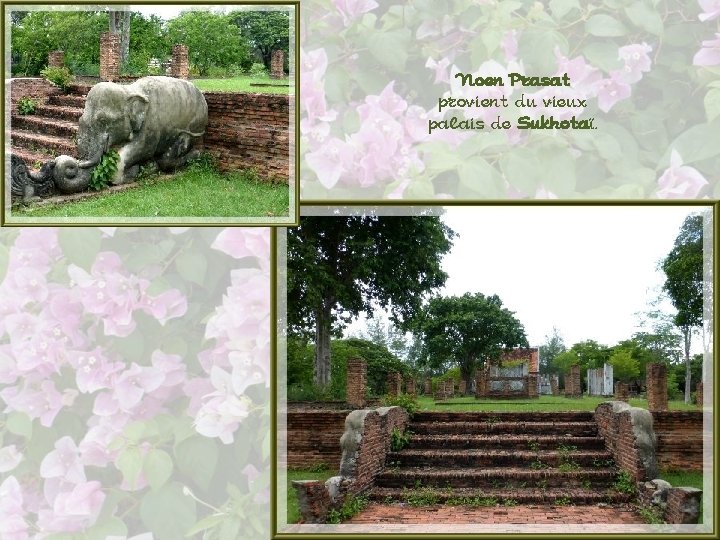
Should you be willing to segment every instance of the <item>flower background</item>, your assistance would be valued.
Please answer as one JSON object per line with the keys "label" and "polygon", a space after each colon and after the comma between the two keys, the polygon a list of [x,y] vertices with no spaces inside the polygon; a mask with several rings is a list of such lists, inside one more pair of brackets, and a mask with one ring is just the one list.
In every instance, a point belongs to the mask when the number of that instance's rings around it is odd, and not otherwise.
{"label": "flower background", "polygon": [[0,231],[0,458],[0,536],[3,540],[88,538],[179,539],[196,531],[198,538],[217,539],[268,537],[270,438],[269,385],[270,355],[270,229],[152,228],[30,228]]}
{"label": "flower background", "polygon": [[[301,7],[301,194],[307,199],[400,198],[715,198],[719,197],[720,136],[720,3],[716,0],[602,0],[591,3],[574,0],[303,0]],[[435,131],[428,136],[427,120],[463,116],[463,111],[438,112],[438,97],[508,97],[508,108],[482,108],[464,112],[465,118],[516,120],[520,115],[595,118],[596,131],[517,130]],[[455,73],[505,77],[510,71],[539,76],[569,74],[571,88],[461,87]],[[553,96],[587,101],[585,107],[545,107],[539,99]],[[513,102],[522,96],[536,99],[537,107],[517,108]]]}

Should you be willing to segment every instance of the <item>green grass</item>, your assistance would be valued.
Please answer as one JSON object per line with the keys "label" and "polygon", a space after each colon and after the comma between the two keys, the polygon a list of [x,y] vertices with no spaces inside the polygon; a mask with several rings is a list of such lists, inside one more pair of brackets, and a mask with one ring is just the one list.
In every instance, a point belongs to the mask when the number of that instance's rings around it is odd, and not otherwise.
{"label": "green grass", "polygon": [[[269,93],[284,94],[288,94],[292,84],[288,78],[278,79],[271,79],[268,77],[259,77],[239,76],[241,77],[206,79],[191,79],[191,81],[196,87],[202,91],[235,92]],[[251,83],[268,84],[278,84],[285,85],[290,84],[290,86],[251,86]]]}
{"label": "green grass", "polygon": [[289,188],[287,184],[278,184],[259,181],[252,172],[236,172],[228,174],[221,174],[202,164],[195,164],[171,177],[151,177],[140,181],[137,188],[115,193],[101,193],[97,196],[83,200],[46,205],[12,208],[12,217],[178,217],[255,217],[264,218],[289,216]]}
{"label": "green grass", "polygon": [[[562,396],[548,396],[544,395],[536,399],[523,398],[515,400],[511,399],[504,400],[494,399],[476,399],[472,397],[464,397],[454,398],[441,402],[436,402],[431,396],[418,396],[418,402],[420,410],[431,411],[461,411],[503,412],[524,411],[536,412],[549,411],[594,411],[599,404],[609,400],[609,398],[583,396],[582,398],[566,398]],[[682,401],[669,401],[669,410],[700,410],[694,404],[687,405]],[[647,400],[634,398],[629,401],[631,406],[647,408]]]}
{"label": "green grass", "polygon": [[338,473],[328,470],[320,472],[315,472],[308,470],[292,470],[287,472],[287,521],[289,524],[296,523],[301,519],[296,489],[292,485],[292,481],[297,480],[318,480],[325,481]]}

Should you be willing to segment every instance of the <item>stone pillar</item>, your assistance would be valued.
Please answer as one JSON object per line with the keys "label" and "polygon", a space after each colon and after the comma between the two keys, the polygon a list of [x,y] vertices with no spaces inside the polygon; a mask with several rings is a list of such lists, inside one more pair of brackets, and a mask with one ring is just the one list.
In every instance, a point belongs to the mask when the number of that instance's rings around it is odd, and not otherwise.
{"label": "stone pillar", "polygon": [[558,375],[550,375],[550,380],[551,392],[553,396],[556,396],[560,394],[559,389],[559,384]]}
{"label": "stone pillar", "polygon": [[430,378],[426,378],[424,384],[424,394],[427,395],[432,395],[432,381]]}
{"label": "stone pillar", "polygon": [[619,382],[615,384],[615,392],[614,399],[627,402],[629,401],[629,384]]}
{"label": "stone pillar", "polygon": [[415,379],[411,378],[406,381],[406,393],[410,394],[411,395],[416,395],[416,390]]}
{"label": "stone pillar", "polygon": [[283,50],[277,50],[273,51],[272,50],[271,61],[270,77],[277,79],[284,77],[284,54]]}
{"label": "stone pillar", "polygon": [[662,363],[649,363],[646,367],[646,384],[648,407],[649,411],[668,411],[667,375],[667,366]]}
{"label": "stone pillar", "polygon": [[400,396],[402,389],[402,378],[400,373],[394,371],[390,371],[387,376],[387,393],[392,396]]}
{"label": "stone pillar", "polygon": [[54,51],[49,53],[48,58],[48,67],[56,67],[60,68],[64,67],[64,51]]}
{"label": "stone pillar", "polygon": [[346,401],[348,405],[354,408],[362,408],[366,406],[367,366],[365,360],[361,358],[349,358],[347,362],[346,389]]}
{"label": "stone pillar", "polygon": [[699,382],[696,387],[696,404],[701,407],[703,406],[703,382]]}
{"label": "stone pillar", "polygon": [[174,44],[172,51],[171,72],[171,76],[182,79],[188,79],[189,73],[188,46],[181,44]]}
{"label": "stone pillar", "polygon": [[531,372],[528,375],[528,398],[539,398],[538,386],[538,382],[539,374]]}
{"label": "stone pillar", "polygon": [[565,393],[566,397],[581,397],[582,393],[581,387],[580,368],[578,364],[571,366],[570,371],[566,376],[565,385]]}
{"label": "stone pillar", "polygon": [[467,387],[467,383],[464,379],[460,381],[459,388],[459,394],[464,396],[466,392]]}
{"label": "stone pillar", "polygon": [[102,81],[114,81],[119,79],[120,71],[120,37],[118,33],[105,32],[100,35],[100,77]]}

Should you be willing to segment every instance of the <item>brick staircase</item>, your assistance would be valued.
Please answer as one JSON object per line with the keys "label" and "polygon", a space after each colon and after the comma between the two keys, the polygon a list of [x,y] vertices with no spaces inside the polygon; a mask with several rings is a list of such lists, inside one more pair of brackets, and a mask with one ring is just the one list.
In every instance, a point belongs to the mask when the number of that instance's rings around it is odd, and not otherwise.
{"label": "brick staircase", "polygon": [[481,505],[504,504],[576,504],[619,503],[629,501],[629,496],[612,489],[618,472],[598,432],[592,412],[528,413],[463,413],[428,412],[415,414],[409,428],[412,433],[408,446],[387,456],[384,470],[377,479],[369,498],[380,501],[390,500],[447,502],[473,500]]}
{"label": "brick staircase", "polygon": [[75,84],[69,86],[67,95],[49,95],[47,103],[37,107],[34,114],[28,115],[19,115],[16,110],[12,110],[11,123],[11,152],[23,159],[30,169],[38,169],[40,164],[61,154],[76,156],[76,144],[75,139],[78,129],[78,121],[83,112],[86,96],[91,86]]}

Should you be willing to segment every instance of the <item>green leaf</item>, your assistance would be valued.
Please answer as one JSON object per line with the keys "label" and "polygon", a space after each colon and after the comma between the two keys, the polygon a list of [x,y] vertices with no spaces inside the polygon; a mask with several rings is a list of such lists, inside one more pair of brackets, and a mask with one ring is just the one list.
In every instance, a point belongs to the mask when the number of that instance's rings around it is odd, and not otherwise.
{"label": "green leaf", "polygon": [[152,532],[156,540],[177,540],[185,536],[187,532],[196,522],[196,504],[193,498],[183,493],[183,486],[178,482],[172,482],[155,491],[151,491],[142,498],[140,509],[140,516],[144,525]]}
{"label": "green leaf", "polygon": [[720,154],[720,145],[717,144],[718,133],[720,133],[720,118],[715,118],[712,122],[697,125],[690,128],[675,139],[669,146],[659,165],[664,168],[669,165],[670,155],[673,148],[677,150],[681,156],[684,164],[688,164],[710,158]]}
{"label": "green leaf", "polygon": [[159,489],[167,482],[171,475],[173,470],[173,464],[172,459],[168,453],[159,449],[152,449],[146,456],[144,460],[143,471],[146,479],[153,490]]}
{"label": "green leaf", "polygon": [[128,533],[127,527],[123,521],[115,517],[113,517],[105,521],[96,523],[92,528],[88,529],[82,537],[84,539],[90,540],[103,539],[114,536],[121,537],[126,537]]}
{"label": "green leaf", "polygon": [[588,34],[599,37],[618,37],[627,34],[627,29],[624,24],[610,15],[602,14],[598,14],[590,17],[586,22],[585,29]]}
{"label": "green leaf", "polygon": [[237,519],[233,519],[224,521],[220,529],[219,536],[219,540],[237,540],[239,536],[238,534],[240,530],[241,523]]}
{"label": "green leaf", "polygon": [[97,255],[100,249],[102,233],[99,229],[87,227],[67,227],[60,228],[58,238],[60,246],[68,262],[76,265],[87,270],[89,270]]}
{"label": "green leaf", "polygon": [[482,157],[476,156],[461,163],[458,168],[458,174],[461,186],[471,193],[475,193],[480,196],[490,198],[502,198],[505,194],[502,180],[498,172],[491,166]]}
{"label": "green leaf", "polygon": [[579,0],[550,0],[549,6],[552,12],[553,17],[557,20],[561,19],[571,11],[574,9],[580,9]]}
{"label": "green leaf", "polygon": [[618,57],[618,49],[616,45],[608,41],[594,42],[589,44],[584,47],[582,52],[590,63],[607,72],[621,67],[622,63]]}
{"label": "green leaf", "polygon": [[213,514],[204,518],[199,521],[186,533],[186,537],[191,537],[198,533],[203,531],[214,527],[228,519],[230,519],[228,515],[223,514],[217,515]]}
{"label": "green leaf", "polygon": [[4,244],[0,244],[0,284],[4,280],[7,270],[9,262],[9,253],[7,248]]}
{"label": "green leaf", "polygon": [[204,284],[204,280],[207,270],[207,261],[204,256],[196,252],[185,251],[176,258],[175,265],[179,274],[183,279],[202,285]]}
{"label": "green leaf", "polygon": [[119,456],[116,463],[117,467],[123,475],[124,480],[128,483],[132,490],[136,485],[143,467],[143,457],[139,448],[133,446],[125,449]]}
{"label": "green leaf", "polygon": [[704,106],[708,122],[711,122],[720,115],[720,88],[711,88],[707,93],[704,98]]}
{"label": "green leaf", "polygon": [[215,473],[217,465],[219,452],[217,444],[214,440],[200,436],[193,436],[176,444],[174,452],[176,465],[180,471],[190,477],[199,486],[204,489],[208,488]]}
{"label": "green leaf", "polygon": [[501,169],[505,177],[510,185],[529,196],[534,196],[538,182],[538,174],[540,170],[538,159],[534,153],[528,150],[517,148],[519,149],[507,153],[502,156],[500,162]]}
{"label": "green leaf", "polygon": [[6,429],[11,433],[22,436],[28,439],[32,438],[33,428],[33,423],[29,416],[22,412],[13,412],[8,415],[6,422]]}
{"label": "green leaf", "polygon": [[644,1],[639,0],[624,9],[625,13],[630,21],[636,26],[654,35],[660,35],[663,31],[663,22],[660,14]]}
{"label": "green leaf", "polygon": [[409,29],[405,28],[401,28],[390,31],[370,33],[368,36],[368,49],[378,62],[394,72],[402,72],[405,68],[408,57],[408,50],[411,39],[411,33]]}
{"label": "green leaf", "polygon": [[523,59],[527,74],[531,75],[550,74],[555,72],[557,68],[557,58],[555,52],[557,50],[562,54],[568,54],[568,43],[567,38],[560,33],[556,31],[545,28],[532,28],[522,32],[518,45],[519,56]]}

